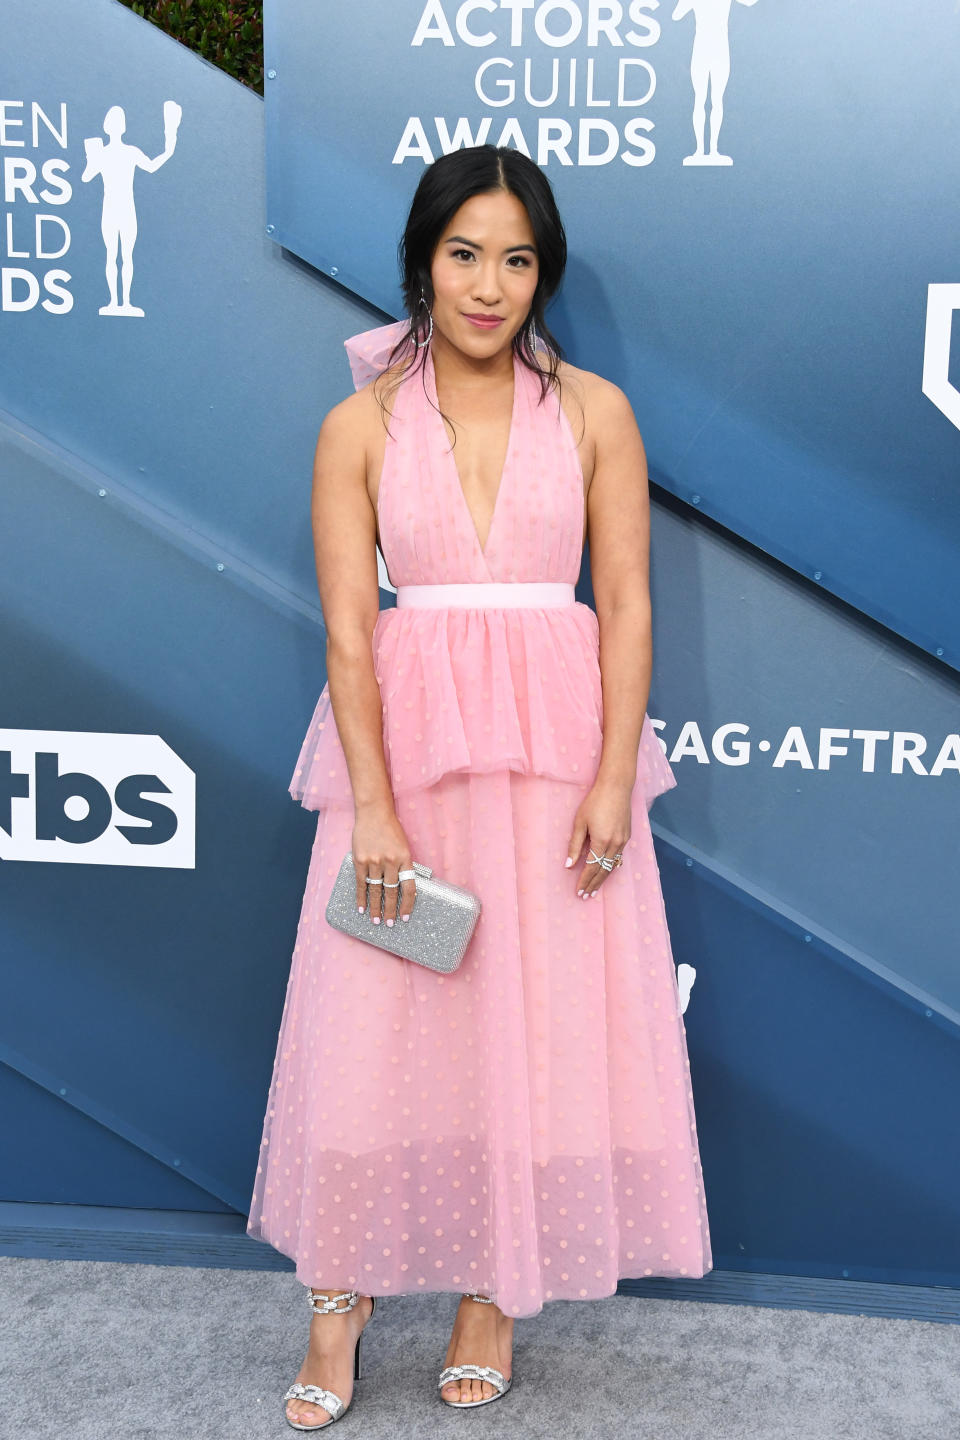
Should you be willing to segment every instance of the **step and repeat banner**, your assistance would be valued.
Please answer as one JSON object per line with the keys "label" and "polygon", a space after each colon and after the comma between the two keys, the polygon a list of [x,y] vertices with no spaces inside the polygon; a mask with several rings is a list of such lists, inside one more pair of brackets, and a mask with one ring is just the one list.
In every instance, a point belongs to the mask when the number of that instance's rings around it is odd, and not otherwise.
{"label": "step and repeat banner", "polygon": [[[489,142],[523,148],[551,179],[568,232],[569,271],[549,318],[571,361],[621,385],[634,405],[653,479],[654,722],[679,783],[652,812],[686,1009],[717,1268],[960,1284],[957,1211],[943,1202],[942,1138],[923,1102],[960,1081],[954,868],[960,760],[960,459],[958,194],[952,164],[960,12],[952,1],[704,0],[371,0],[365,5],[267,0],[264,100],[112,0],[7,0],[0,78],[0,1124],[0,1246],[18,1254],[12,1205],[38,1234],[64,1204],[235,1220],[241,1237],[315,820],[286,790],[325,672],[309,513],[312,454],[323,414],[353,389],[342,340],[400,314],[396,245],[423,166],[451,148]],[[868,1221],[880,1185],[887,1196],[884,1224]],[[382,605],[394,603],[381,557]],[[577,595],[591,600],[588,562]]]}
{"label": "step and repeat banner", "polygon": [[551,322],[576,363],[614,380],[631,394],[655,481],[939,658],[960,664],[960,501],[958,360],[951,379],[953,316],[960,303],[960,191],[954,183],[953,137],[960,122],[954,60],[960,40],[960,12],[952,0],[621,0],[381,0],[361,7],[275,0],[267,5],[267,230],[277,242],[392,314],[397,303],[396,245],[413,184],[423,165],[453,147],[489,143],[520,148],[542,166],[556,193],[572,246],[568,280]]}

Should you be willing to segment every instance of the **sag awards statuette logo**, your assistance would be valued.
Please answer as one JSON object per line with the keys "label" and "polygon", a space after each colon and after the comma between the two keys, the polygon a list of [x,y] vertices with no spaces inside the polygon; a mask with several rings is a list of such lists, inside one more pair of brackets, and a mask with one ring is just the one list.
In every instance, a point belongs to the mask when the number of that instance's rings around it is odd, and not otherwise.
{"label": "sag awards statuette logo", "polygon": [[[137,235],[137,220],[134,197],[134,179],[138,168],[154,174],[174,153],[182,109],[175,101],[167,100],[163,106],[164,148],[160,155],[151,159],[138,147],[122,140],[127,125],[124,110],[118,105],[111,106],[104,119],[103,130],[109,138],[106,146],[100,137],[85,138],[86,165],[80,179],[85,183],[99,176],[103,186],[101,232],[106,250],[106,270],[111,302],[99,308],[100,315],[121,315],[143,317],[145,311],[129,302],[133,273],[133,251]],[[118,248],[121,256],[123,300],[117,301],[117,262]]]}
{"label": "sag awards statuette logo", "polygon": [[[723,103],[730,70],[729,21],[732,0],[679,0],[671,18],[676,21],[693,11],[696,25],[691,64],[691,76],[694,92],[693,124],[696,146],[694,153],[684,158],[683,165],[732,165],[732,158],[718,151],[718,140],[723,118]],[[706,109],[708,86],[710,97],[710,149],[704,151]],[[752,6],[757,0],[737,0],[741,5]]]}
{"label": "sag awards statuette logo", "polygon": [[[485,109],[526,106],[525,114],[507,114],[495,129],[494,117],[485,114],[474,124],[464,114],[452,122],[444,115],[408,116],[391,159],[394,165],[412,159],[431,164],[437,153],[488,143],[517,148],[541,165],[602,166],[617,160],[632,167],[648,166],[655,159],[654,121],[643,111],[656,94],[658,75],[650,60],[636,51],[650,50],[661,41],[664,26],[655,15],[661,0],[628,0],[622,4],[602,4],[595,0],[499,0],[466,0],[459,5],[442,0],[426,0],[419,10],[410,46],[432,55],[437,48],[482,50],[495,47],[505,52],[480,59],[473,74],[473,93]],[[733,165],[733,158],[718,147],[731,68],[730,19],[734,3],[752,8],[758,0],[676,0],[670,20],[694,19],[689,74],[693,91],[694,151],[681,160],[684,166],[712,167]]]}
{"label": "sag awards statuette logo", "polygon": [[[61,102],[57,122],[36,102],[31,103],[28,120],[21,114],[25,101],[0,101],[0,143],[4,180],[4,262],[0,271],[0,308],[5,312],[28,312],[39,306],[52,315],[70,313],[75,300],[68,287],[74,278],[70,270],[50,265],[69,253],[73,235],[67,219],[45,207],[67,207],[75,195],[70,175],[67,103]],[[84,183],[100,178],[102,185],[101,234],[106,253],[106,273],[109,302],[98,309],[101,316],[144,317],[144,309],[132,303],[133,254],[138,228],[133,185],[138,169],[153,174],[173,155],[183,109],[170,99],[163,104],[164,149],[153,157],[123,139],[126,128],[125,112],[118,104],[108,108],[102,126],[108,141],[99,136],[83,139],[86,163],[80,178]],[[52,143],[63,153],[44,157],[38,153]],[[13,153],[31,148],[33,156]]]}

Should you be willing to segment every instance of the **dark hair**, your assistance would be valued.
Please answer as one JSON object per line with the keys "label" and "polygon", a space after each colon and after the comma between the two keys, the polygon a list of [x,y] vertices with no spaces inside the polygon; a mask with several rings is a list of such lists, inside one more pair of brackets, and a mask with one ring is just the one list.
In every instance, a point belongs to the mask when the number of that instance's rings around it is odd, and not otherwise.
{"label": "dark hair", "polygon": [[[551,387],[560,384],[556,360],[565,358],[563,349],[546,324],[544,309],[560,287],[567,259],[566,235],[550,183],[538,164],[515,148],[485,144],[453,151],[438,158],[425,169],[415,192],[398,250],[402,294],[411,329],[392,349],[386,366],[388,370],[403,357],[419,355],[422,371],[426,351],[416,347],[429,330],[428,307],[432,308],[431,262],[444,230],[457,210],[474,195],[500,190],[514,194],[524,206],[531,222],[538,259],[538,280],[527,319],[512,339],[512,347],[521,362],[540,376],[541,402]],[[534,325],[547,348],[547,368],[542,367],[530,342]]]}

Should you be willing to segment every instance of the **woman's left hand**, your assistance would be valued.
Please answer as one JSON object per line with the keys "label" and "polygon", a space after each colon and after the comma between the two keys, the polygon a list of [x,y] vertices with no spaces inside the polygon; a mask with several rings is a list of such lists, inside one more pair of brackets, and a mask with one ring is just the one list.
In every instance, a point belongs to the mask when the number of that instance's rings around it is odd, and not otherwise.
{"label": "woman's left hand", "polygon": [[[631,834],[631,803],[632,787],[616,782],[598,779],[582,801],[575,814],[568,852],[567,866],[573,865],[587,841],[588,852],[612,860],[622,852]],[[604,868],[597,860],[587,859],[577,879],[577,892],[584,899],[595,893],[614,871]]]}

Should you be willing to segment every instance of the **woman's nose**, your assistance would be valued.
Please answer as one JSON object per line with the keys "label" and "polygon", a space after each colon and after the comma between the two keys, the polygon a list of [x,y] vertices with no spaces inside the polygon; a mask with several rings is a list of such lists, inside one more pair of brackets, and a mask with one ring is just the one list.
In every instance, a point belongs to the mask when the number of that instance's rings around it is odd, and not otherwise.
{"label": "woman's nose", "polygon": [[482,299],[487,304],[495,304],[500,296],[500,289],[495,270],[484,270],[478,272],[473,289],[473,293],[478,300]]}

